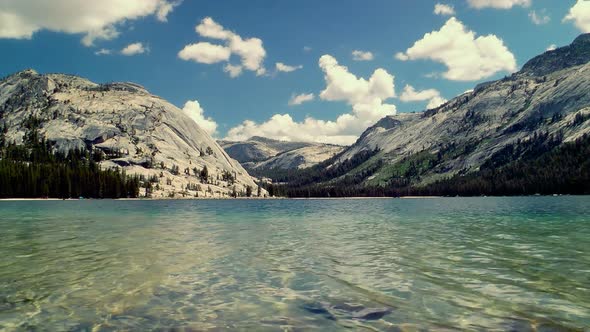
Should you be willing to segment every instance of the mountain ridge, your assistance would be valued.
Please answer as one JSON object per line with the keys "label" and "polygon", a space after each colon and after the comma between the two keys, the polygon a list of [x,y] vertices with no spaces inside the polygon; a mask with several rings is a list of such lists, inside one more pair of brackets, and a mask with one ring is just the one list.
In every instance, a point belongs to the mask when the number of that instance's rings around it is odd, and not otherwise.
{"label": "mountain ridge", "polygon": [[[258,186],[238,162],[230,158],[216,142],[181,110],[160,97],[151,94],[141,85],[130,82],[116,82],[98,84],[74,75],[58,74],[40,74],[33,70],[28,69],[8,76],[0,81],[0,122],[7,127],[6,140],[22,144],[26,129],[23,124],[25,119],[34,117],[40,120],[39,134],[48,140],[56,151],[68,151],[72,149],[83,149],[100,151],[105,158],[100,165],[105,168],[120,168],[130,173],[153,179],[153,188],[149,194],[153,197],[220,197],[234,195],[254,190]],[[207,176],[201,177],[201,171],[207,167]]]}
{"label": "mountain ridge", "polygon": [[259,176],[263,176],[269,171],[277,169],[283,170],[308,168],[325,160],[340,152],[344,147],[336,145],[319,143],[282,141],[258,136],[254,136],[245,141],[234,142],[230,141],[219,141],[220,144],[228,154],[241,163],[249,172],[254,173]]}
{"label": "mountain ridge", "polygon": [[527,61],[520,71],[516,74],[527,74],[535,76],[541,76],[560,70],[587,63],[590,58],[590,33],[585,34],[581,34],[569,45],[557,48],[554,50],[549,50]]}
{"label": "mountain ridge", "polygon": [[[344,151],[321,166],[326,169],[339,169],[339,172],[327,172],[317,169],[308,173],[307,177],[321,179],[314,186],[316,194],[333,190],[343,193],[345,187],[365,188],[423,188],[439,181],[467,174],[475,174],[493,156],[501,153],[504,148],[543,137],[548,141],[559,138],[559,145],[579,141],[590,132],[590,92],[590,35],[579,36],[571,45],[553,51],[549,51],[531,60],[518,72],[499,80],[478,84],[474,90],[462,94],[436,108],[417,113],[402,113],[385,117],[361,134],[358,140]],[[298,174],[294,183],[306,183],[304,175]],[[307,191],[288,187],[299,194]],[[282,177],[279,182],[289,182],[288,177]],[[519,154],[510,157],[518,161]],[[555,61],[554,55],[558,55],[559,61]]]}

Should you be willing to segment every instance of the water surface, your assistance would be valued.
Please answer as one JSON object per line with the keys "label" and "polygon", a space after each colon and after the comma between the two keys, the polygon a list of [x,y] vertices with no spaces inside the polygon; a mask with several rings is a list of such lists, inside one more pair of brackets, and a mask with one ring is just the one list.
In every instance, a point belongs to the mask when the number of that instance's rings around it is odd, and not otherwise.
{"label": "water surface", "polygon": [[251,330],[262,331],[303,330],[468,331],[550,331],[583,330],[590,326],[590,197],[530,197],[526,198],[456,198],[438,199],[169,201],[64,201],[0,202],[0,330],[101,331],[126,330]]}

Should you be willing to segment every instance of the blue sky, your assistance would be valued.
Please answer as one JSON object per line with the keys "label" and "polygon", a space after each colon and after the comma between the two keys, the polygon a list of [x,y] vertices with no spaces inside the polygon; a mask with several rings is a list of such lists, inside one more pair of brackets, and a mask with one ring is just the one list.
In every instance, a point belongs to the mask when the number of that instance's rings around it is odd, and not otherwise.
{"label": "blue sky", "polygon": [[[6,75],[26,68],[32,68],[42,73],[61,72],[79,75],[96,82],[133,81],[182,108],[189,101],[197,101],[184,109],[220,138],[243,139],[253,134],[285,139],[350,143],[371,123],[388,114],[423,110],[472,88],[478,83],[503,77],[552,45],[561,46],[568,44],[579,34],[590,29],[590,4],[571,0],[451,0],[445,1],[359,0],[250,0],[183,0],[105,0],[99,5],[80,0],[56,0],[48,3],[57,8],[45,8],[40,0],[2,0],[0,4],[0,75]],[[219,29],[231,37],[224,39],[194,31],[205,18],[210,18],[211,24],[203,30]],[[201,44],[182,60],[180,53],[187,45],[207,42],[222,53],[212,53]],[[314,100],[297,105],[289,105],[290,98],[301,93]],[[240,76],[231,77],[223,68],[228,64],[243,67]],[[434,14],[436,3],[453,9],[445,15]],[[356,50],[363,52],[370,61],[354,61],[352,53]],[[442,42],[446,34],[463,41],[450,46]],[[275,65],[279,62],[293,67],[291,72],[277,72]],[[258,38],[265,54],[261,60],[255,42],[251,38]],[[203,55],[214,56],[215,63],[203,63]],[[229,38],[239,38],[245,45],[232,45]],[[264,75],[243,66],[265,68]],[[423,35],[442,30],[426,41]],[[126,55],[120,53],[124,48],[135,43]],[[96,55],[101,50],[107,50],[110,54]],[[406,85],[413,87],[404,95]],[[221,60],[229,55],[229,61]]]}

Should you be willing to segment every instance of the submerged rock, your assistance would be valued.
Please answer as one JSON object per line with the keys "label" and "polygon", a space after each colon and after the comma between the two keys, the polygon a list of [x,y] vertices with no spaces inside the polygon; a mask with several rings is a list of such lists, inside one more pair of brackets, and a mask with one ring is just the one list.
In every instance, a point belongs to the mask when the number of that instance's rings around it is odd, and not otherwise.
{"label": "submerged rock", "polygon": [[505,330],[508,332],[531,332],[535,331],[535,330],[531,324],[531,322],[522,320],[514,320],[504,325]]}
{"label": "submerged rock", "polygon": [[347,318],[358,320],[378,320],[389,314],[393,311],[392,308],[385,307],[377,308],[369,308],[360,304],[355,304],[343,302],[341,303],[335,304],[327,302],[313,302],[311,303],[305,303],[302,307],[307,311],[314,314],[322,315],[331,320],[336,320],[335,314],[341,315]]}
{"label": "submerged rock", "polygon": [[392,312],[393,311],[389,308],[365,308],[365,309],[355,312],[353,312],[353,317],[354,319],[365,320],[377,320]]}
{"label": "submerged rock", "polygon": [[316,315],[320,315],[330,320],[336,320],[335,316],[326,308],[320,303],[307,303],[302,306],[304,310]]}

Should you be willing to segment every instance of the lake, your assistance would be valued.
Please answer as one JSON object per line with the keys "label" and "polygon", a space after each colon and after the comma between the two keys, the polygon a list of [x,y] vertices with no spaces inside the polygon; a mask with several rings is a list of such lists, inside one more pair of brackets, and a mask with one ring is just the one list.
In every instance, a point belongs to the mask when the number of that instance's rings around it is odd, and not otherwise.
{"label": "lake", "polygon": [[128,330],[220,331],[225,330],[281,331],[316,330],[453,331],[457,330],[542,331],[584,330],[590,326],[590,197],[543,197],[489,198],[314,200],[86,201],[0,201],[0,330],[99,331]]}

